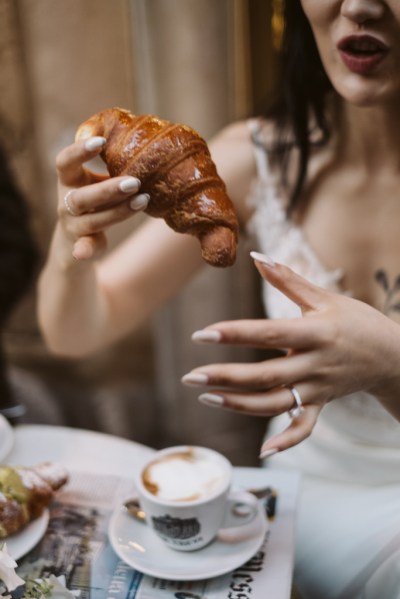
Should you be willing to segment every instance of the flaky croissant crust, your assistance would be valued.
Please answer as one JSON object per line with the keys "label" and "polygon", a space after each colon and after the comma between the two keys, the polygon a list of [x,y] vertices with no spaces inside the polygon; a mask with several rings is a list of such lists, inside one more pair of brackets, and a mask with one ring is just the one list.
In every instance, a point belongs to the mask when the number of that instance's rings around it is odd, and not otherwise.
{"label": "flaky croissant crust", "polygon": [[111,108],[98,113],[80,125],[75,138],[80,139],[98,135],[106,137],[106,143],[101,155],[111,176],[129,175],[137,177],[141,182],[141,192],[150,194],[150,201],[146,210],[150,216],[163,218],[171,228],[180,233],[190,233],[198,238],[202,247],[202,257],[213,266],[229,266],[235,261],[238,236],[238,221],[231,201],[227,194],[225,185],[218,174],[205,141],[196,131],[185,125],[172,123],[152,115],[135,116],[128,111],[117,108]]}
{"label": "flaky croissant crust", "polygon": [[40,516],[51,501],[55,492],[67,482],[68,475],[65,469],[59,464],[44,463],[29,467],[0,465],[0,539],[15,533],[32,520]]}

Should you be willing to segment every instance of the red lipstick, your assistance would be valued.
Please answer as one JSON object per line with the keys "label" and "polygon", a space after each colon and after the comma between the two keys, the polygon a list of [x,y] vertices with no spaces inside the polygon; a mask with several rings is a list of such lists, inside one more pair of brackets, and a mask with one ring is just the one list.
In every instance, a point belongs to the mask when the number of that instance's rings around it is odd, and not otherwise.
{"label": "red lipstick", "polygon": [[367,75],[373,72],[375,68],[379,65],[386,56],[389,51],[389,47],[379,39],[371,35],[362,34],[360,35],[351,35],[340,40],[337,46],[342,60],[346,67],[352,72],[362,75]]}

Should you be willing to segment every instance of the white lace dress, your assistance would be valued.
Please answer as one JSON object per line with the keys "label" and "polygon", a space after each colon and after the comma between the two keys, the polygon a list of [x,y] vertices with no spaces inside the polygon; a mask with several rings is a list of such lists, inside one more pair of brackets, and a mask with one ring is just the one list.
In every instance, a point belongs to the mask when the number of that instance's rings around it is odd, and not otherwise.
{"label": "white lace dress", "polygon": [[[361,391],[329,403],[322,411],[311,437],[300,444],[267,460],[266,466],[295,468],[302,470],[302,488],[299,508],[295,576],[295,583],[304,599],[400,599],[400,423],[389,414],[373,396]],[[249,198],[256,211],[249,224],[249,232],[256,236],[259,250],[278,262],[284,263],[312,282],[337,292],[344,292],[340,285],[341,272],[325,269],[303,235],[301,228],[288,221],[280,198],[278,181],[269,169],[267,155],[261,144],[254,143],[259,176]],[[264,304],[269,318],[288,318],[301,315],[299,308],[272,286],[264,284]],[[267,435],[271,436],[289,425],[288,416],[284,414],[272,420]],[[261,121],[250,121],[250,127],[255,140],[263,142],[263,130]]]}

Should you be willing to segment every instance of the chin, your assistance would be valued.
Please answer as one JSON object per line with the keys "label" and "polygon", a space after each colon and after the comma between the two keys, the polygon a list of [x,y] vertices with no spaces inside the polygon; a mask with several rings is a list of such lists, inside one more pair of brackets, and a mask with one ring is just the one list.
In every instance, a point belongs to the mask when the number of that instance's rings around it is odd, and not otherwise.
{"label": "chin", "polygon": [[364,107],[384,106],[382,105],[397,103],[400,107],[400,89],[394,90],[392,85],[387,85],[383,82],[362,79],[351,76],[345,80],[337,81],[333,81],[333,85],[339,95],[347,102],[356,106]]}

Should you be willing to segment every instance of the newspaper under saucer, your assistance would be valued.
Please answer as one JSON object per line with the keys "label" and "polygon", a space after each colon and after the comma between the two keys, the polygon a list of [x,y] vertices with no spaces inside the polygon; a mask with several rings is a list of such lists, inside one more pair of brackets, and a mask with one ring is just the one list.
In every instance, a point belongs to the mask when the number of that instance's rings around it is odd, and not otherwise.
{"label": "newspaper under saucer", "polygon": [[134,519],[122,508],[117,509],[111,517],[108,533],[111,545],[118,556],[127,564],[138,571],[162,579],[179,581],[200,580],[219,576],[231,571],[240,566],[251,558],[261,546],[268,528],[268,523],[261,505],[255,518],[258,525],[254,527],[254,537],[235,543],[226,543],[216,539],[206,547],[198,551],[182,552],[171,549],[164,544],[147,525]]}

